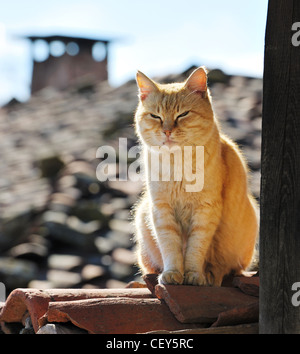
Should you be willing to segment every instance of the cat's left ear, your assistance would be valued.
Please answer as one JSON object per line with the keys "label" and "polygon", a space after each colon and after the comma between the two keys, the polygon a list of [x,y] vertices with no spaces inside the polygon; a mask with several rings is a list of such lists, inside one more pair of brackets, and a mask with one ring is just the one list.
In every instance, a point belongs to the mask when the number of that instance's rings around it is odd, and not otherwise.
{"label": "cat's left ear", "polygon": [[205,68],[203,67],[199,67],[199,68],[193,71],[186,81],[185,86],[186,87],[188,88],[193,92],[201,94],[203,98],[207,97],[207,73]]}
{"label": "cat's left ear", "polygon": [[157,87],[154,82],[150,79],[144,74],[142,72],[138,71],[136,75],[136,79],[140,94],[139,96],[142,101],[145,100],[150,93],[156,91],[157,89]]}

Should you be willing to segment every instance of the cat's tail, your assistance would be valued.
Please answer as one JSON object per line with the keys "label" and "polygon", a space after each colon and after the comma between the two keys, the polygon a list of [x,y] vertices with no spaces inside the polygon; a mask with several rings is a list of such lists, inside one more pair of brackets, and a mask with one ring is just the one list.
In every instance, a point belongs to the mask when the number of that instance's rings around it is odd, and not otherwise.
{"label": "cat's tail", "polygon": [[254,250],[251,261],[249,265],[246,270],[249,271],[259,271],[259,237],[260,217],[260,208],[258,203],[252,196],[251,201],[256,211],[257,225],[257,234],[256,241],[255,245]]}
{"label": "cat's tail", "polygon": [[254,250],[253,254],[252,259],[249,266],[247,267],[247,271],[259,271],[259,242],[258,238],[254,249]]}

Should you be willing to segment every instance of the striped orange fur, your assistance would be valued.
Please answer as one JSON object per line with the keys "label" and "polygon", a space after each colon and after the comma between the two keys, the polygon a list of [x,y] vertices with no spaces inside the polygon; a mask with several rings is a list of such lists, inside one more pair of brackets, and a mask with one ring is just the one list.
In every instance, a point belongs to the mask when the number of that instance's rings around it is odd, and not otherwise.
{"label": "striped orange fur", "polygon": [[[135,116],[135,127],[142,146],[146,178],[145,191],[135,210],[135,220],[138,260],[142,273],[157,273],[161,282],[167,284],[220,285],[224,276],[232,271],[238,274],[250,265],[253,255],[258,232],[257,205],[248,188],[248,172],[246,163],[237,145],[222,133],[213,111],[210,93],[207,87],[207,74],[205,68],[201,67],[193,72],[184,83],[165,84],[156,83],[140,72],[136,75],[139,91],[139,102]],[[183,177],[182,181],[173,180],[172,173],[169,181],[151,181],[150,153],[153,146],[163,147],[204,146],[204,184],[201,191],[188,192],[186,187],[189,182]],[[193,149],[192,160],[193,172],[197,166],[196,156]],[[175,156],[171,161],[170,169],[175,169]]]}

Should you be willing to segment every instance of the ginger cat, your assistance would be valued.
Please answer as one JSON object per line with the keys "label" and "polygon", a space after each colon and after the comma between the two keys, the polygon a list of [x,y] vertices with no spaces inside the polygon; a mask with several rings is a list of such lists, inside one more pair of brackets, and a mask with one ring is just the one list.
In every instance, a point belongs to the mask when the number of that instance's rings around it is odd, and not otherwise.
{"label": "ginger cat", "polygon": [[[140,72],[137,73],[137,82],[139,90],[139,102],[135,116],[135,127],[142,146],[146,180],[145,191],[135,210],[135,220],[138,262],[143,274],[155,273],[159,274],[159,281],[164,284],[180,284],[220,286],[224,275],[231,273],[239,274],[251,264],[258,231],[257,206],[248,189],[247,168],[245,161],[238,148],[230,139],[222,134],[213,111],[211,98],[207,85],[207,74],[205,68],[201,67],[193,72],[184,83],[164,84],[156,83]],[[179,181],[171,175],[170,181],[158,180],[151,180],[151,154],[153,146],[177,147],[182,149],[186,146],[204,146],[204,184],[200,191],[186,191],[188,182],[184,177]],[[197,164],[195,150],[191,158],[194,172]],[[171,170],[176,171],[175,153],[171,159]],[[162,148],[159,154],[165,154]]]}

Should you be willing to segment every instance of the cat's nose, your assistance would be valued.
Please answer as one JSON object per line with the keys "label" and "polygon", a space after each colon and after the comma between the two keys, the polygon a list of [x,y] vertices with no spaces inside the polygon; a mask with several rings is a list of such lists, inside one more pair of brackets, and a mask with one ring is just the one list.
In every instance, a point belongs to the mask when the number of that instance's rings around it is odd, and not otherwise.
{"label": "cat's nose", "polygon": [[171,130],[164,130],[165,135],[168,137],[170,137],[170,136],[172,132]]}

